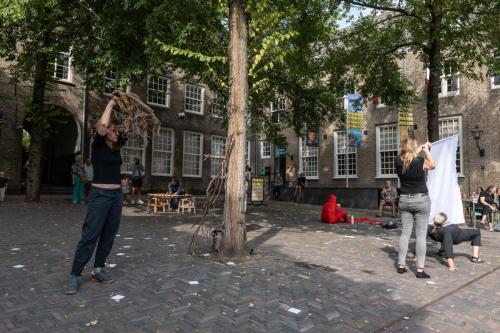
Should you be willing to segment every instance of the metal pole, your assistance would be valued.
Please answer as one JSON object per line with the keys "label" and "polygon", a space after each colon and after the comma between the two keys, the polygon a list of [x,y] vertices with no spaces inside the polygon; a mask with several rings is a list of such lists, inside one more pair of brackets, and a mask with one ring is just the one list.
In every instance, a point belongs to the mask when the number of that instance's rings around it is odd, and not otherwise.
{"label": "metal pole", "polygon": [[83,123],[81,135],[80,149],[82,156],[85,156],[86,135],[87,131],[88,115],[88,87],[86,81],[86,71],[85,69],[84,76],[83,98],[83,109],[82,111],[83,115],[82,117]]}
{"label": "metal pole", "polygon": [[348,170],[349,166],[348,155],[348,143],[349,139],[348,134],[349,122],[348,117],[349,109],[348,111],[349,105],[349,98],[347,94],[347,105],[344,105],[346,110],[346,129],[345,136],[345,155],[346,161],[345,165],[346,183],[346,188],[350,187],[349,186]]}

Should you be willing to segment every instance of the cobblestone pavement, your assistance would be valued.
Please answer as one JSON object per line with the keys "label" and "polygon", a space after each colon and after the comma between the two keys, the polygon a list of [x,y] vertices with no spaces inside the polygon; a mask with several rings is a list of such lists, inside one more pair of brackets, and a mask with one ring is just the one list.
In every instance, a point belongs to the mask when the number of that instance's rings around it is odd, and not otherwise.
{"label": "cobblestone pavement", "polygon": [[[187,254],[187,246],[192,233],[192,225],[200,216],[171,214],[153,216],[133,207],[126,207],[119,234],[108,262],[108,271],[117,281],[110,285],[99,285],[89,280],[90,266],[84,272],[84,282],[78,295],[64,296],[62,289],[67,277],[85,213],[86,206],[72,206],[69,200],[51,196],[41,204],[28,204],[16,199],[0,204],[0,332],[331,332],[500,332],[500,269],[500,234],[483,232],[482,256],[487,263],[473,265],[469,260],[469,244],[456,246],[458,272],[449,272],[436,254],[437,245],[429,241],[426,271],[433,277],[425,282],[414,277],[414,263],[408,262],[411,272],[399,276],[394,270],[400,230],[388,231],[375,225],[327,225],[318,223],[321,206],[271,202],[269,207],[250,207],[247,213],[249,246],[256,254],[233,263],[216,261],[213,255],[196,257]],[[355,217],[368,216],[374,212],[354,211]],[[120,295],[125,297],[117,302],[111,298]]]}

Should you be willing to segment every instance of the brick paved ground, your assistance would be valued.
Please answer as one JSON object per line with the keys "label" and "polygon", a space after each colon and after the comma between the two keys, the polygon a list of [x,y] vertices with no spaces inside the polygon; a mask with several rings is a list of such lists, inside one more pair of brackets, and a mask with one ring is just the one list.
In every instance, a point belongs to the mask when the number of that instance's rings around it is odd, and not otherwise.
{"label": "brick paved ground", "polygon": [[[483,233],[483,256],[486,264],[476,265],[469,262],[469,245],[456,246],[458,272],[450,273],[435,255],[438,246],[429,242],[427,270],[432,276],[432,284],[415,278],[413,273],[397,275],[394,268],[399,231],[389,231],[372,225],[325,225],[318,222],[320,206],[270,202],[270,207],[250,207],[248,213],[250,247],[257,253],[234,264],[215,262],[209,257],[194,257],[186,254],[192,224],[199,217],[170,214],[166,216],[148,216],[132,207],[125,210],[121,228],[108,263],[117,265],[107,269],[117,281],[111,285],[99,285],[89,281],[89,267],[84,272],[85,282],[76,296],[64,296],[62,287],[67,278],[85,211],[85,206],[72,206],[68,200],[53,197],[42,204],[25,204],[19,199],[0,204],[0,332],[348,332],[373,332],[385,330],[391,332],[500,332],[500,271],[495,269],[500,266],[500,234]],[[111,296],[126,296],[119,302],[112,301]],[[365,216],[367,212],[355,211],[355,216]],[[297,314],[290,312],[291,307],[301,311]]]}

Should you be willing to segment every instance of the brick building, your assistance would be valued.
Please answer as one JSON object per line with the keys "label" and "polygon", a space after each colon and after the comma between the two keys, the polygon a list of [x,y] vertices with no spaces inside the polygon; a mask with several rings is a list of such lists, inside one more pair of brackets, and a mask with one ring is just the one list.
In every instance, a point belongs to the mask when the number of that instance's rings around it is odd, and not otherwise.
{"label": "brick building", "polygon": [[[152,107],[162,124],[159,135],[153,134],[146,147],[140,148],[136,140],[130,139],[122,149],[124,161],[122,168],[124,173],[128,172],[126,166],[138,155],[145,166],[145,189],[166,189],[169,180],[173,175],[180,179],[185,190],[203,190],[218,167],[218,161],[203,161],[203,154],[222,154],[226,133],[222,125],[221,104],[217,94],[210,91],[206,86],[187,83],[183,82],[179,73],[166,76],[149,76],[144,84],[137,84],[131,87],[131,91],[137,94]],[[72,70],[70,55],[61,53],[54,64],[54,77],[58,80],[55,89],[47,93],[47,104],[57,107],[62,112],[52,123],[53,132],[44,141],[42,164],[42,186],[71,186],[70,168],[76,152],[82,149],[83,113],[83,102],[84,90],[82,76]],[[9,81],[8,64],[0,60],[0,105],[5,110],[4,115],[6,120],[2,126],[0,140],[0,170],[5,170],[10,181],[9,189],[14,191],[19,189],[26,157],[21,144],[23,132],[23,109],[30,100],[31,96],[29,84],[12,85]],[[88,95],[88,123],[90,128],[104,108],[114,87],[116,75],[110,70],[106,75],[107,84],[102,91],[91,91]]]}
{"label": "brick building", "polygon": [[[325,125],[319,132],[319,148],[306,146],[304,138],[297,137],[293,131],[287,130],[284,134],[288,143],[288,147],[277,147],[266,141],[257,142],[259,158],[253,165],[258,168],[260,174],[264,174],[267,166],[269,175],[264,176],[271,183],[276,173],[286,174],[286,178],[293,181],[299,172],[304,172],[308,180],[305,199],[310,202],[323,202],[327,193],[338,193],[344,205],[375,208],[377,203],[377,189],[381,187],[385,180],[391,180],[397,185],[398,179],[394,170],[393,161],[399,150],[398,112],[395,108],[383,105],[383,100],[375,105],[371,100],[364,105],[364,120],[362,145],[359,149],[349,148],[348,155],[348,164],[346,163],[345,132],[332,124]],[[459,134],[459,151],[457,155],[457,169],[459,173],[459,182],[465,192],[469,193],[478,186],[500,185],[500,148],[498,132],[500,125],[500,74],[485,81],[473,81],[454,73],[443,77],[440,98],[440,115],[439,126],[441,139],[454,134]],[[421,142],[425,141],[427,136],[427,123],[425,103],[425,81],[427,73],[420,62],[410,54],[404,61],[402,70],[412,82],[419,94],[419,101],[412,106],[414,118],[414,135]],[[277,112],[275,119],[279,119],[279,112],[285,112],[286,108],[277,103],[271,107],[271,112]],[[480,129],[480,137],[476,144],[473,130]],[[480,156],[478,145],[484,152],[484,156]]]}

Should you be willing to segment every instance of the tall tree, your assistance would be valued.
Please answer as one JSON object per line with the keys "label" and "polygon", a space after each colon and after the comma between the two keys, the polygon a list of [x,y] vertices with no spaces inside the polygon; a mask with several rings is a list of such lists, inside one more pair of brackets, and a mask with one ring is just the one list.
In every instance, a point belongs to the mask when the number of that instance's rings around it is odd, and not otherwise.
{"label": "tall tree", "polygon": [[[164,64],[166,56],[172,68],[181,68],[187,79],[202,81],[215,90],[222,91],[228,98],[227,113],[229,158],[224,213],[223,255],[243,255],[245,246],[244,181],[246,130],[249,124],[254,133],[266,135],[271,139],[278,139],[280,130],[293,126],[298,135],[304,131],[304,122],[318,124],[326,120],[336,120],[341,113],[337,101],[344,94],[343,83],[335,79],[342,76],[337,72],[330,76],[326,69],[331,38],[336,30],[338,1],[328,0],[272,0],[186,1],[182,6],[170,5],[165,11],[165,5],[154,0],[143,0],[141,5],[152,7],[152,14],[148,22],[149,34],[147,39],[148,53],[151,63]],[[291,103],[283,116],[284,122],[280,123],[273,122],[269,113],[269,105],[279,96],[285,96]],[[339,66],[337,70],[346,72],[349,68]]]}
{"label": "tall tree", "polygon": [[122,85],[143,74],[147,65],[144,59],[144,29],[147,16],[145,12],[136,10],[127,1],[121,0],[100,1],[96,0],[22,0],[16,1],[0,0],[0,57],[10,60],[13,64],[9,67],[13,81],[27,83],[32,86],[31,99],[24,118],[31,136],[27,177],[26,201],[40,201],[40,191],[42,144],[45,137],[50,135],[51,119],[57,114],[52,106],[46,105],[46,92],[54,88],[57,80],[53,74],[52,68],[58,52],[70,52],[74,65],[78,71],[87,73],[86,80],[89,87],[102,88],[103,76],[106,69],[120,68]]}
{"label": "tall tree", "polygon": [[[384,98],[392,99],[394,92],[387,90],[386,80],[382,80],[376,75],[384,75],[388,78],[401,78],[397,64],[404,56],[406,51],[415,54],[429,72],[426,100],[428,140],[434,141],[439,139],[438,119],[439,115],[439,95],[442,75],[451,75],[453,81],[455,72],[467,78],[477,79],[489,74],[485,71],[478,73],[477,69],[487,68],[494,61],[493,52],[499,45],[497,26],[500,15],[500,3],[496,0],[413,0],[403,1],[381,0],[346,0],[347,9],[355,6],[372,10],[371,13],[354,22],[352,26],[344,31],[343,41],[353,56],[353,71],[363,83],[360,88],[366,94],[380,95],[381,90]],[[408,85],[403,78],[401,88]],[[402,102],[397,97],[396,102]],[[381,69],[386,70],[380,74]]]}

